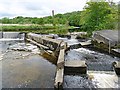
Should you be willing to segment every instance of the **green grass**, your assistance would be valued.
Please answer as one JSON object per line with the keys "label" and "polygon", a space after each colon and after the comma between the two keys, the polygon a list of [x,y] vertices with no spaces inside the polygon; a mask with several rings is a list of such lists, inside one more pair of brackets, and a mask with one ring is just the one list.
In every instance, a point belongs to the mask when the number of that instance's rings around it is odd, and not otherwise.
{"label": "green grass", "polygon": [[47,33],[58,34],[67,34],[68,33],[68,29],[75,28],[72,26],[67,26],[69,27],[63,26],[44,26],[36,25],[33,25],[29,26],[2,26],[2,30],[8,32],[8,31],[11,32],[13,31],[18,32],[23,32],[27,33],[31,32],[36,33],[44,33],[49,34]]}

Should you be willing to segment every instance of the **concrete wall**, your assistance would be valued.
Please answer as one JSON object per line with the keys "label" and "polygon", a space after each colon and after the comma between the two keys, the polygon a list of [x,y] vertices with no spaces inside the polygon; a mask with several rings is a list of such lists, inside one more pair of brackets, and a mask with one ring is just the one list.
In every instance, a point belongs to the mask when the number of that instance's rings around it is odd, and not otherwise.
{"label": "concrete wall", "polygon": [[60,49],[60,45],[63,41],[62,40],[58,40],[45,37],[38,34],[30,33],[28,33],[27,36],[27,38],[35,41],[43,45],[48,47],[52,50],[55,51],[55,50],[59,51]]}
{"label": "concrete wall", "polygon": [[[3,32],[3,38],[20,38],[20,39],[24,38],[24,33],[16,32]],[[2,32],[0,32],[0,38],[2,38]]]}
{"label": "concrete wall", "polygon": [[92,38],[93,36],[93,42],[95,39],[98,43],[102,42],[107,45],[111,44],[109,45],[114,46],[116,46],[114,45],[120,44],[120,41],[118,39],[119,35],[118,37],[118,30],[102,30],[100,31],[96,31],[94,32]]}
{"label": "concrete wall", "polygon": [[65,42],[62,42],[60,46],[61,46],[60,49],[57,63],[57,70],[55,80],[54,87],[58,89],[58,90],[62,90],[63,88],[64,74],[64,62],[65,64],[64,58],[66,47],[67,46]]}
{"label": "concrete wall", "polygon": [[0,40],[2,37],[2,32],[0,32]]}

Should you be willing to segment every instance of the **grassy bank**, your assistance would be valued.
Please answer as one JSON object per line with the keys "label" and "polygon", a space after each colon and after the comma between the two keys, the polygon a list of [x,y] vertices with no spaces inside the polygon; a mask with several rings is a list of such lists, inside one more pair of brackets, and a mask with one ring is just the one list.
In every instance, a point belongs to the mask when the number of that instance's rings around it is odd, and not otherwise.
{"label": "grassy bank", "polygon": [[32,25],[24,26],[20,25],[22,26],[2,26],[2,31],[8,32],[9,30],[9,32],[13,31],[18,32],[22,32],[29,33],[27,32],[40,33],[47,33],[60,34],[67,34],[68,33],[68,29],[71,29],[75,27],[71,26],[46,26],[42,25],[44,26],[38,25]]}

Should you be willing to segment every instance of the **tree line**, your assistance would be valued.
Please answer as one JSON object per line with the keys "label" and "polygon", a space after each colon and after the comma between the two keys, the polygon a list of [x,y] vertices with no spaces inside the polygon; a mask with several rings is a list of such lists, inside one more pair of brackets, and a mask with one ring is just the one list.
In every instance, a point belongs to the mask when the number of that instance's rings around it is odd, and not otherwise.
{"label": "tree line", "polygon": [[1,19],[0,20],[3,24],[36,24],[43,25],[47,24],[51,25],[50,24],[54,26],[57,25],[64,25],[75,26],[80,27],[81,30],[86,31],[90,31],[106,29],[119,29],[117,28],[118,26],[118,22],[119,18],[118,17],[120,12],[118,11],[120,10],[118,6],[118,4],[105,2],[105,0],[99,0],[99,2],[93,2],[91,1],[87,2],[83,10],[81,11],[76,11],[69,13],[61,14],[57,14],[53,16],[55,17],[51,16],[48,16],[40,18],[36,17],[26,17],[18,16],[12,19],[10,19],[6,17],[5,17]]}

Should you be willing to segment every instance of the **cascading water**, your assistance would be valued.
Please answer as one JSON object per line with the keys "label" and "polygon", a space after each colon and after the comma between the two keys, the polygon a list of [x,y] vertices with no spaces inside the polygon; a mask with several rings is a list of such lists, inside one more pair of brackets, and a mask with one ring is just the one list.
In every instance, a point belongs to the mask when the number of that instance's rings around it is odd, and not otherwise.
{"label": "cascading water", "polygon": [[24,33],[16,32],[0,32],[1,37],[0,35],[0,41],[24,41],[25,35]]}
{"label": "cascading water", "polygon": [[120,61],[120,58],[111,56],[103,53],[98,52],[100,51],[95,51],[85,48],[81,48],[83,47],[75,49],[76,48],[75,44],[78,44],[79,46],[79,41],[83,41],[85,40],[69,39],[63,39],[65,38],[61,39],[68,43],[68,45],[73,45],[73,48],[69,50],[65,56],[65,60],[67,61],[68,60],[82,60],[86,61],[87,66],[88,68],[87,75],[65,75],[64,78],[64,89],[69,88],[90,88],[88,89],[97,88],[120,88],[119,83],[120,85],[120,77],[117,76],[113,70],[112,62],[113,63],[115,61]]}
{"label": "cascading water", "polygon": [[[5,54],[1,61],[0,60],[0,65],[2,62],[2,68],[1,68],[3,71],[1,77],[3,74],[2,81],[2,87],[5,88],[49,88],[53,88],[54,86],[54,79],[56,70],[56,66],[48,61],[44,58],[36,53],[30,52],[28,51],[36,51],[37,47],[34,46],[29,44],[23,43],[18,44],[18,42],[13,40],[11,43],[11,40],[7,41],[3,40],[4,41],[0,41],[0,52],[4,53]],[[69,88],[91,88],[89,89],[96,88],[120,88],[120,77],[117,76],[113,70],[112,66],[112,62],[116,61],[120,61],[120,58],[114,57],[111,56],[106,54],[84,48],[79,48],[79,41],[85,41],[83,40],[78,40],[73,37],[71,39],[65,38],[57,37],[57,39],[61,39],[66,42],[67,42],[69,46],[74,46],[72,47],[74,48],[69,50],[65,56],[65,60],[85,60],[88,66],[88,71],[87,75],[65,75],[64,78],[64,85],[63,83],[64,89]],[[29,49],[29,50],[22,51],[13,51],[14,48],[14,50],[16,49],[18,50],[18,47],[20,50],[23,49]],[[12,39],[16,39],[16,38],[11,36]],[[76,48],[76,45],[78,45],[78,47],[77,49],[73,49]],[[32,50],[30,49],[35,49],[36,50]],[[10,35],[6,36],[7,37]]]}
{"label": "cascading water", "polygon": [[78,48],[80,49],[75,49],[68,51],[66,56],[65,57],[66,60],[82,60],[86,61],[86,62],[88,66],[88,70],[103,71],[112,71],[113,70],[112,65],[113,62],[116,61],[120,61],[120,59],[116,57],[112,57],[112,56],[97,52],[89,50],[90,49],[82,48]]}
{"label": "cascading water", "polygon": [[63,78],[65,78],[64,87],[65,88],[120,88],[119,86],[120,82],[120,78],[116,76],[115,72],[113,72],[113,68],[112,63],[115,61],[120,61],[120,59],[116,57],[112,57],[112,56],[97,52],[89,50],[90,49],[82,48],[78,48],[80,49],[75,49],[68,51],[66,57],[65,55],[65,60],[82,60],[86,61],[88,68],[88,72],[87,76],[75,75],[76,76],[72,75],[67,75]]}

